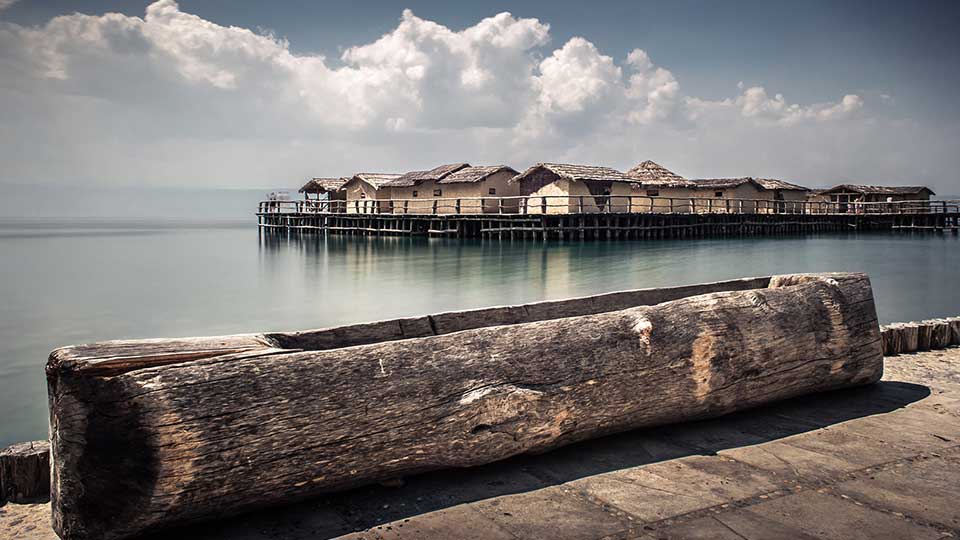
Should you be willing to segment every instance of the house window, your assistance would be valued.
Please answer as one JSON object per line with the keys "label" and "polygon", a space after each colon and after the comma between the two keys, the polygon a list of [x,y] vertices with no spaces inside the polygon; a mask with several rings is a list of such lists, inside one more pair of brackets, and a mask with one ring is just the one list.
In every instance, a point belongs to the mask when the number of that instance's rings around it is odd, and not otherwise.
{"label": "house window", "polygon": [[716,191],[715,193],[715,197],[720,198],[724,197],[723,196],[723,192],[721,191]]}
{"label": "house window", "polygon": [[440,189],[435,189],[433,193],[434,197],[438,197],[442,195],[442,190]]}
{"label": "house window", "polygon": [[651,197],[655,197],[659,196],[659,190],[647,190],[646,193],[646,195]]}
{"label": "house window", "polygon": [[419,197],[418,196],[418,191],[416,190],[415,189],[412,193],[412,197],[415,198]]}
{"label": "house window", "polygon": [[489,188],[488,193],[490,195],[496,195],[496,188],[491,188],[493,187]]}

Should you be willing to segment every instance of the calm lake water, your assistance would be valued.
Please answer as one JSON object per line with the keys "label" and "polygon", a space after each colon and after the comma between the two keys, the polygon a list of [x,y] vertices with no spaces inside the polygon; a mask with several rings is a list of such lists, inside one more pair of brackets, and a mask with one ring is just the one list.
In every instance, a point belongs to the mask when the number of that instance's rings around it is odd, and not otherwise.
{"label": "calm lake water", "polygon": [[554,299],[633,288],[668,286],[766,274],[813,271],[865,271],[872,277],[881,321],[888,322],[960,314],[960,238],[951,235],[913,234],[830,235],[765,239],[725,239],[674,241],[600,241],[596,242],[468,241],[416,238],[371,238],[261,235],[248,221],[208,224],[183,222],[0,220],[0,445],[46,437],[46,393],[43,368],[48,353],[57,346],[118,338],[164,337],[304,329],[447,310]]}

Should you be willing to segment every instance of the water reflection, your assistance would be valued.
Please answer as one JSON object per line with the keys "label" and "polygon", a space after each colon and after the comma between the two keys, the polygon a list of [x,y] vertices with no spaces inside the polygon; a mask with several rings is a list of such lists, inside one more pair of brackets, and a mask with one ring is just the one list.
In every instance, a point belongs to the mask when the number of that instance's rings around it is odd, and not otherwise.
{"label": "water reflection", "polygon": [[[954,286],[960,266],[960,239],[953,235],[887,234],[662,241],[606,241],[464,240],[416,237],[371,237],[258,231],[256,227],[144,222],[129,224],[0,223],[0,410],[4,411],[0,445],[43,437],[46,429],[44,362],[51,349],[64,345],[122,338],[188,336],[307,329],[444,311],[572,297],[633,288],[668,286],[778,273],[821,271],[865,271],[871,276],[882,322],[960,314],[960,288]],[[107,231],[104,235],[76,235],[89,230]]]}
{"label": "water reflection", "polygon": [[[333,319],[351,321],[426,313],[442,310],[518,303],[591,294],[633,288],[666,286],[779,273],[826,271],[866,271],[873,277],[881,319],[896,320],[960,312],[957,293],[942,291],[960,261],[956,235],[862,234],[766,238],[736,238],[668,241],[565,241],[458,239],[415,237],[372,237],[310,233],[269,232],[261,235],[261,269],[275,279],[289,279],[293,271],[303,283],[304,301],[322,301],[328,308],[325,314]],[[900,280],[904,272],[913,273],[919,263],[932,281],[904,285]]]}

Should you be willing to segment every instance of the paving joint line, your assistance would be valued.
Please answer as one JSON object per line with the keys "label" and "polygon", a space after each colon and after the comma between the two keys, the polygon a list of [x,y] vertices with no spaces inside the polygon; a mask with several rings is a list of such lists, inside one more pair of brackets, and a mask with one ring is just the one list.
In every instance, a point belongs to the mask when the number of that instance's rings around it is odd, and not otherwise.
{"label": "paving joint line", "polygon": [[[960,452],[960,444],[912,455],[848,472],[826,480],[800,480],[792,486],[778,489],[700,509],[655,521],[641,522],[645,532],[654,532],[671,526],[686,523],[704,517],[710,517],[733,510],[746,508],[772,500],[809,491],[825,492],[842,483],[860,478],[868,474],[884,471],[899,465],[915,462],[923,458],[945,459],[942,454],[952,454]],[[947,527],[941,524],[932,528],[960,535],[960,530]],[[727,456],[727,457],[747,467],[766,473],[771,472],[756,467]]]}

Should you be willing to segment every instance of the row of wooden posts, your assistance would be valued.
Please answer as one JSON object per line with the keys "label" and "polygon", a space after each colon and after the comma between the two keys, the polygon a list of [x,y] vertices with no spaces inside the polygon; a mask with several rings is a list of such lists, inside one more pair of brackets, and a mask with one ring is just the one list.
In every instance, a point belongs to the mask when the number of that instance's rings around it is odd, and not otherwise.
{"label": "row of wooden posts", "polygon": [[[22,503],[43,502],[49,499],[50,477],[49,444],[46,440],[14,444],[0,451],[0,506],[6,502]],[[943,349],[953,346],[960,346],[960,316],[912,322],[897,323],[881,326],[882,347],[885,356],[913,353],[919,351]]]}
{"label": "row of wooden posts", "polygon": [[809,214],[616,214],[484,215],[385,215],[345,213],[335,214],[300,214],[285,213],[258,215],[258,227],[264,231],[316,231],[339,234],[406,236],[424,235],[463,238],[485,238],[506,240],[530,238],[537,239],[590,240],[611,239],[670,239],[736,236],[759,236],[847,231],[865,231],[916,230],[959,233],[960,228],[955,224],[960,218],[947,219],[944,215],[877,215]]}
{"label": "row of wooden posts", "polygon": [[884,355],[889,356],[920,351],[935,350],[960,345],[960,317],[952,317],[926,320],[918,322],[896,323],[880,327]]}

